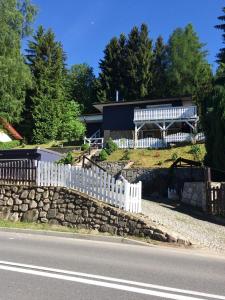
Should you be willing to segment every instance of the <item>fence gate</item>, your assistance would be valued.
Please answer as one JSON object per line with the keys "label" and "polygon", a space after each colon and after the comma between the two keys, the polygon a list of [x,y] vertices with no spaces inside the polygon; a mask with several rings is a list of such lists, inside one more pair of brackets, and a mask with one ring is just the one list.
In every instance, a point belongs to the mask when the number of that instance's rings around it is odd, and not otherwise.
{"label": "fence gate", "polygon": [[216,215],[225,217],[225,184],[223,183],[220,184],[220,186],[212,186],[211,183],[208,183],[206,189],[207,210],[208,213],[212,215]]}

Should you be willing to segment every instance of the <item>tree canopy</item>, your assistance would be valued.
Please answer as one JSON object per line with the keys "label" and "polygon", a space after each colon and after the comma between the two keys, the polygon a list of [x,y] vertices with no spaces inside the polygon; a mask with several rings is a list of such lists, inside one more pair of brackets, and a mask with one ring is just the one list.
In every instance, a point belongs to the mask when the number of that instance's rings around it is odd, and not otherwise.
{"label": "tree canopy", "polygon": [[0,44],[0,112],[1,116],[6,118],[9,121],[13,123],[18,123],[21,119],[21,114],[23,110],[27,87],[31,86],[31,78],[28,66],[25,64],[23,55],[21,55],[21,39],[29,34],[32,30],[31,25],[36,13],[36,8],[27,0],[22,1],[10,0],[0,0],[0,37],[1,35]]}

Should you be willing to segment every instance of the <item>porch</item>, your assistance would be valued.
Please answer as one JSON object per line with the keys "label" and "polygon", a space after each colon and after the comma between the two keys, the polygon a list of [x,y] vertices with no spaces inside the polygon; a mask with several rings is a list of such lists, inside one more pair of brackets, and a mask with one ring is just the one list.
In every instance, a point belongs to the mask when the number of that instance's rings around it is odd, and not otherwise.
{"label": "porch", "polygon": [[132,148],[144,148],[148,147],[157,148],[162,148],[166,147],[168,143],[185,142],[190,142],[195,139],[197,141],[198,141],[204,138],[201,134],[197,136],[197,125],[198,121],[197,108],[196,106],[178,107],[174,107],[164,107],[141,109],[134,109],[134,126],[135,124],[134,139]]}

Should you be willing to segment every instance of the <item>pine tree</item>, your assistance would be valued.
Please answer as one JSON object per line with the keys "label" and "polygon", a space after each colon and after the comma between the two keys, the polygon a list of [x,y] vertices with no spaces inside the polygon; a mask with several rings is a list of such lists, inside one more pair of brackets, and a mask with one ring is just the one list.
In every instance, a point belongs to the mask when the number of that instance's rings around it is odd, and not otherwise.
{"label": "pine tree", "polygon": [[152,91],[152,62],[153,58],[152,47],[152,42],[149,38],[147,25],[142,24],[140,30],[135,26],[131,31],[129,35],[126,47],[127,51],[127,64],[126,68],[127,74],[128,94],[127,96],[128,100],[142,99],[148,96]]}
{"label": "pine tree", "polygon": [[21,39],[28,35],[31,31],[31,25],[36,13],[36,8],[31,4],[29,0],[20,1],[12,0],[0,0],[0,37],[1,35],[0,44],[0,115],[13,123],[18,123],[21,119],[21,115],[24,105],[26,90],[31,84],[31,78],[29,70],[24,61],[24,57],[20,54],[21,46]]}
{"label": "pine tree", "polygon": [[[208,104],[206,117],[204,121],[206,138],[206,151],[207,151],[205,159],[207,165],[221,170],[225,170],[225,48],[221,48],[217,56],[218,61],[219,65],[215,78],[215,85],[213,91],[210,96],[208,100]],[[214,26],[218,29],[221,29],[223,32],[223,44],[225,41],[225,23]],[[219,20],[225,22],[225,15],[218,17]],[[223,12],[225,12],[225,8],[223,8]]]}
{"label": "pine tree", "polygon": [[124,35],[121,35],[119,40],[115,37],[111,39],[109,43],[106,47],[104,51],[104,58],[100,61],[99,66],[101,71],[99,77],[100,82],[102,91],[101,96],[105,95],[106,99],[98,99],[101,100],[115,100],[116,96],[116,91],[118,90],[122,99],[124,96],[124,87],[123,70],[122,65],[124,61],[124,55],[126,39]]}
{"label": "pine tree", "polygon": [[164,44],[163,39],[160,35],[156,41],[155,46],[153,52],[153,57],[152,78],[152,92],[151,96],[155,98],[159,98],[168,96],[167,95],[167,66],[168,62],[167,55],[167,46]]}
{"label": "pine tree", "polygon": [[[223,47],[223,49],[222,47],[217,55],[217,61],[219,65],[219,69],[217,73],[217,83],[225,84],[225,47]],[[223,15],[218,17],[219,21],[224,22],[221,24],[219,24],[214,27],[223,31],[222,38],[223,36],[223,44],[225,44],[225,8],[224,6],[222,10],[224,14]]]}
{"label": "pine tree", "polygon": [[45,31],[43,27],[40,26],[37,31],[36,35],[33,37],[33,41],[29,41],[29,48],[27,51],[27,59],[33,78],[33,87],[30,93],[29,98],[30,107],[27,108],[28,111],[32,111],[32,138],[33,142],[40,143],[56,139],[59,135],[59,129],[61,126],[62,114],[62,110],[65,100],[65,56],[61,44],[55,41],[54,33],[50,30]]}
{"label": "pine tree", "polygon": [[191,24],[189,24],[183,29],[179,28],[174,31],[169,40],[168,49],[168,70],[167,74],[169,87],[168,86],[168,91],[171,96],[192,95],[196,102],[200,101],[199,96],[199,92],[202,91],[209,94],[211,87],[212,75],[210,67],[206,59],[207,51],[204,50],[204,45],[200,42],[198,37]]}

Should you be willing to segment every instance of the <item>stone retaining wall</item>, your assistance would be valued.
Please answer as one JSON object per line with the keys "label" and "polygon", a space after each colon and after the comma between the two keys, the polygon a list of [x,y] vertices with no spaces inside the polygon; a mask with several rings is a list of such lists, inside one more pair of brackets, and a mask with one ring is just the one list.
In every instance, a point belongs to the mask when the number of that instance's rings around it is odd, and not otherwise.
{"label": "stone retaining wall", "polygon": [[[158,194],[162,196],[167,196],[168,185],[172,186],[179,189],[181,185],[185,182],[193,182],[204,181],[204,172],[202,168],[190,168],[175,168],[171,174],[170,168],[134,168],[126,169],[122,170],[122,174],[130,183],[135,183],[142,180],[143,194],[146,195]],[[101,166],[106,169],[109,173],[114,175],[118,173],[126,164],[125,162],[102,162]]]}
{"label": "stone retaining wall", "polygon": [[36,187],[25,187],[4,185],[0,187],[0,218],[7,219],[13,221],[22,221],[44,223],[54,224],[72,227],[98,230],[102,232],[107,232],[112,234],[116,234],[121,236],[132,235],[149,238],[166,242],[176,242],[184,244],[189,244],[186,241],[173,235],[169,234],[151,222],[138,215],[131,214],[82,194],[65,188],[55,187],[46,187],[42,188]]}
{"label": "stone retaining wall", "polygon": [[186,204],[202,209],[204,211],[206,211],[206,192],[205,183],[203,182],[185,182],[184,185],[181,201]]}

